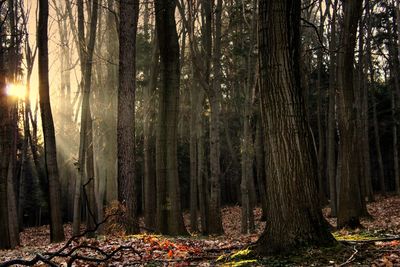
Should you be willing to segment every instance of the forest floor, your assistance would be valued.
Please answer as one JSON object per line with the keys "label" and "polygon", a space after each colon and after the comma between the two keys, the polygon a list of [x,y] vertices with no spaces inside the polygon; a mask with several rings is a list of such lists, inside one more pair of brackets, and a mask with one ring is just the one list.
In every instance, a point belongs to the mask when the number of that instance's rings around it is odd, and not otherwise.
{"label": "forest floor", "polygon": [[[132,235],[121,235],[117,230],[114,234],[99,236],[95,239],[81,238],[72,242],[61,254],[72,254],[74,258],[74,266],[215,266],[384,266],[388,267],[400,265],[400,197],[377,197],[375,202],[368,204],[368,210],[373,218],[362,220],[364,228],[351,231],[342,230],[333,232],[335,238],[341,241],[337,247],[327,249],[311,248],[290,255],[266,258],[257,258],[246,248],[255,243],[265,224],[260,221],[261,209],[255,209],[254,213],[256,218],[256,230],[254,234],[244,235],[240,233],[240,208],[236,206],[223,208],[223,224],[225,232],[223,236],[208,237],[196,236],[175,238],[150,234]],[[38,255],[46,256],[63,247],[64,243],[50,244],[48,226],[25,229],[21,234],[21,246],[13,250],[0,250],[0,267],[2,262],[14,259],[22,259],[29,260]],[[67,262],[72,256],[52,257],[53,262],[59,266],[67,266]],[[329,218],[329,209],[324,209],[324,214],[334,227],[336,223],[334,218]],[[71,235],[71,225],[64,225],[68,239]],[[100,262],[106,257],[110,257],[108,261]],[[185,214],[185,222],[188,223],[188,216]],[[79,257],[87,258],[79,261]],[[48,266],[38,264],[34,266]]]}

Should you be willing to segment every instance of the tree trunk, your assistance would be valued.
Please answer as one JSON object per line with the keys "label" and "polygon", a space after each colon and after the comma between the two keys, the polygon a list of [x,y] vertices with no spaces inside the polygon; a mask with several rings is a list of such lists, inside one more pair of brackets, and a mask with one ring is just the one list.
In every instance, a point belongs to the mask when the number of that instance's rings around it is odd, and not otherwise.
{"label": "tree trunk", "polygon": [[342,31],[341,42],[341,53],[339,53],[339,65],[338,120],[340,139],[339,156],[342,163],[340,170],[340,185],[338,215],[338,228],[347,227],[354,228],[360,225],[359,218],[363,211],[363,202],[361,198],[360,186],[361,172],[359,157],[361,153],[361,149],[359,132],[357,128],[357,108],[354,104],[356,101],[356,95],[353,77],[354,53],[358,23],[361,15],[362,0],[350,0],[348,1],[343,1],[344,15],[344,27]]}
{"label": "tree trunk", "polygon": [[[385,180],[384,173],[384,168],[382,156],[380,140],[379,125],[377,114],[376,105],[377,107],[376,98],[373,94],[372,99],[373,117],[374,131],[374,135],[376,151],[377,155],[378,167],[378,173],[380,188],[381,193],[384,195],[386,194]],[[373,84],[374,80],[372,80]]]}
{"label": "tree trunk", "polygon": [[157,42],[157,38],[156,35],[153,39],[153,46],[152,58],[149,76],[149,85],[144,90],[144,106],[145,108],[143,137],[144,135],[144,178],[145,188],[144,199],[145,205],[144,209],[145,217],[145,226],[151,229],[156,229],[156,219],[155,221],[157,206],[157,196],[155,191],[156,185],[156,175],[154,169],[154,147],[155,145],[153,133],[154,123],[153,124],[154,110],[152,101],[156,92],[157,84],[159,73],[159,48]]}
{"label": "tree trunk", "polygon": [[211,115],[210,116],[210,171],[211,175],[210,180],[210,196],[208,213],[209,219],[208,233],[217,235],[223,233],[221,213],[220,209],[221,201],[220,177],[221,173],[220,168],[220,132],[221,96],[221,81],[222,77],[221,60],[221,37],[222,23],[221,19],[222,13],[222,0],[218,0],[214,11],[215,15],[215,34],[213,50],[213,81],[208,95],[210,104]]}
{"label": "tree trunk", "polygon": [[200,101],[199,96],[199,89],[195,80],[194,80],[191,86],[190,97],[191,103],[190,132],[190,220],[191,224],[190,224],[192,232],[198,232],[198,225],[197,221],[198,215],[198,178],[198,165],[197,130],[197,124],[199,113],[197,101]]}
{"label": "tree trunk", "polygon": [[49,84],[48,40],[48,0],[39,0],[39,17],[37,37],[38,49],[39,53],[38,55],[39,59],[38,63],[39,73],[39,103],[40,107],[43,130],[45,157],[45,166],[46,176],[48,180],[49,188],[50,226],[50,238],[51,242],[59,242],[64,240],[64,231],[62,221],[60,192],[60,184],[58,171],[55,134],[54,125],[50,103]]}
{"label": "tree trunk", "polygon": [[300,1],[287,0],[260,1],[259,14],[260,81],[261,105],[266,146],[267,198],[267,222],[265,230],[258,241],[257,252],[263,255],[290,251],[299,247],[317,245],[331,245],[335,243],[334,239],[329,231],[320,209],[317,182],[318,177],[317,166],[310,129],[306,119],[306,113],[300,79],[300,14],[301,8]]}
{"label": "tree trunk", "polygon": [[139,232],[139,227],[136,215],[137,204],[135,182],[135,93],[136,87],[135,83],[136,77],[136,39],[137,25],[139,10],[139,0],[125,0],[120,2],[120,15],[119,38],[120,45],[119,56],[119,81],[118,104],[117,138],[118,150],[118,201],[127,207],[127,212],[125,222],[126,231],[130,234]]}
{"label": "tree trunk", "polygon": [[337,48],[336,35],[336,24],[337,10],[338,0],[334,0],[331,22],[331,26],[329,48],[330,52],[329,73],[329,95],[328,128],[327,153],[327,167],[328,171],[330,203],[331,211],[331,216],[336,217],[337,215],[337,195],[336,166],[336,156],[335,145],[336,141],[335,116],[335,97],[337,85],[336,81],[336,77],[337,68],[336,70],[337,58],[336,54],[333,50]]}
{"label": "tree trunk", "polygon": [[[106,203],[108,204],[117,199],[118,186],[116,169],[117,149],[116,135],[117,127],[116,111],[117,107],[117,85],[118,67],[111,64],[107,64],[107,76],[106,83],[107,87],[106,92],[107,98],[105,103],[110,106],[109,112],[106,112],[107,116],[104,125],[106,141],[105,147],[106,153],[105,152],[106,167],[102,169],[106,174]],[[107,48],[108,60],[115,63],[118,59],[118,39],[114,13],[109,11],[107,14],[106,21],[109,31],[107,43]],[[107,6],[109,10],[115,10],[117,5],[116,0],[107,0]]]}
{"label": "tree trunk", "polygon": [[161,84],[159,94],[159,110],[157,134],[156,157],[157,181],[157,229],[161,234],[179,235],[183,235],[187,234],[184,224],[181,210],[180,189],[178,173],[177,150],[177,139],[179,103],[180,70],[179,63],[179,46],[176,28],[175,16],[176,0],[155,0],[156,24],[157,33],[160,51],[161,65]]}
{"label": "tree trunk", "polygon": [[75,186],[74,205],[73,234],[75,235],[79,234],[81,221],[82,186],[82,182],[87,181],[86,162],[89,155],[87,150],[88,146],[88,133],[91,126],[88,125],[92,123],[90,107],[90,96],[92,76],[93,54],[95,44],[98,13],[99,6],[97,0],[93,0],[90,12],[91,16],[89,34],[89,40],[86,47],[84,28],[84,15],[83,0],[78,0],[77,4],[78,8],[78,32],[80,45],[79,50],[81,61],[82,81],[83,95],[81,115],[80,143],[79,148],[79,174],[76,180]]}
{"label": "tree trunk", "polygon": [[[256,89],[258,76],[253,74],[256,68],[256,64],[253,45],[247,55],[247,80],[245,83],[245,93],[243,133],[242,154],[242,180],[241,185],[242,207],[242,233],[245,234],[253,232],[255,228],[253,209],[257,202],[254,184],[254,175],[253,168],[255,155],[254,154],[254,143],[252,131],[251,122],[253,115],[253,95]],[[257,1],[252,1],[252,19],[250,40],[256,44],[257,16]]]}
{"label": "tree trunk", "polygon": [[[372,180],[371,169],[370,148],[369,125],[369,112],[368,114],[369,106],[369,96],[368,76],[364,74],[364,79],[363,94],[364,96],[362,105],[364,116],[364,136],[363,140],[364,144],[364,172],[366,187],[366,193],[367,201],[373,201],[374,197],[373,196]],[[366,59],[366,64],[369,64],[371,57],[371,44],[372,26],[370,10],[371,10],[370,1],[366,0],[366,13],[368,17],[367,26],[366,51],[367,52]],[[368,69],[367,65],[364,69]]]}
{"label": "tree trunk", "polygon": [[4,32],[0,30],[0,158],[1,156],[0,165],[0,249],[8,249],[12,248],[10,240],[9,225],[8,198],[7,190],[8,184],[7,180],[11,148],[11,141],[10,136],[12,136],[11,132],[10,107],[6,91],[5,77],[4,60],[4,51],[2,37]]}
{"label": "tree trunk", "polygon": [[[322,104],[323,98],[322,85],[323,63],[323,50],[319,49],[317,52],[317,89],[317,114],[318,136],[318,187],[320,199],[321,206],[327,205],[327,198],[325,192],[325,181],[326,177],[325,160],[326,151],[325,140],[325,130],[323,124],[323,109]],[[322,0],[319,0],[319,7],[320,23],[318,31],[320,36],[324,36],[324,26],[326,17],[326,13],[327,12],[323,13],[322,8]]]}

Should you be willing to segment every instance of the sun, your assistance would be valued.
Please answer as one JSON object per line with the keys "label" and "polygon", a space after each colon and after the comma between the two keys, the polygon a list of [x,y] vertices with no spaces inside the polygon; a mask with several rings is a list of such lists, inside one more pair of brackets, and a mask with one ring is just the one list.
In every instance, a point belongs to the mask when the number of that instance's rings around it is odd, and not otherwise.
{"label": "sun", "polygon": [[7,84],[6,91],[7,95],[21,99],[25,99],[27,92],[26,86],[22,84],[17,83],[15,84]]}

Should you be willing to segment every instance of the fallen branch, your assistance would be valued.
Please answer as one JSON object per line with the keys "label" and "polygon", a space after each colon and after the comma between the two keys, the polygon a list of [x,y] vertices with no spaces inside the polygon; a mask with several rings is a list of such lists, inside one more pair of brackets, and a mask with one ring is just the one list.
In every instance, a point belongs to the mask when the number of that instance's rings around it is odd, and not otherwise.
{"label": "fallen branch", "polygon": [[338,242],[345,244],[365,244],[377,242],[384,242],[400,240],[400,236],[396,236],[394,237],[380,238],[364,240],[338,240]]}
{"label": "fallen branch", "polygon": [[[90,233],[94,233],[98,230],[100,226],[107,222],[111,217],[120,215],[117,211],[117,213],[108,215],[103,221],[97,222],[95,218],[93,213],[89,210],[89,214],[91,215],[96,227],[92,229],[87,229],[83,232],[77,235],[73,236],[58,250],[54,252],[47,252],[43,254],[36,254],[33,259],[29,260],[16,259],[12,260],[6,261],[0,264],[0,267],[6,267],[14,265],[32,266],[40,262],[47,264],[52,267],[59,267],[53,260],[57,257],[64,258],[69,258],[67,262],[67,266],[71,266],[76,260],[80,260],[99,263],[105,262],[111,259],[119,252],[125,250],[131,250],[138,255],[141,260],[142,255],[131,246],[120,246],[116,248],[116,249],[109,253],[97,247],[91,246],[84,244],[73,247],[67,252],[65,252],[70,246],[73,242],[77,242],[83,237]],[[101,258],[89,257],[84,256],[77,254],[73,254],[82,249],[87,249],[92,250],[96,252],[102,256]],[[90,183],[93,178],[90,178],[87,183],[83,185],[83,190],[86,197],[87,197],[85,187]]]}

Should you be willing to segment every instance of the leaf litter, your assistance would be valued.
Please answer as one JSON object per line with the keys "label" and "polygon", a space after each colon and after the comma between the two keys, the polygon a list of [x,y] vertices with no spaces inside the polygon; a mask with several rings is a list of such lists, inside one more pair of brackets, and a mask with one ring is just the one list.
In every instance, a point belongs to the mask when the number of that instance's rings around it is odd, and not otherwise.
{"label": "leaf litter", "polygon": [[[265,223],[260,221],[262,212],[259,207],[254,210],[256,228],[254,233],[245,235],[241,234],[240,217],[241,209],[237,206],[222,208],[223,226],[226,234],[219,236],[203,237],[196,233],[188,237],[170,237],[145,233],[138,235],[122,235],[117,233],[113,235],[100,235],[94,239],[82,238],[72,244],[67,248],[67,252],[75,247],[80,246],[74,253],[88,257],[101,259],[101,253],[91,247],[98,248],[107,253],[111,253],[121,246],[125,246],[132,249],[119,251],[109,260],[103,263],[93,263],[77,260],[74,266],[175,266],[338,266],[356,266],[360,265],[382,267],[400,266],[400,240],[395,239],[400,236],[400,197],[384,197],[378,196],[375,202],[367,204],[371,218],[362,219],[363,229],[349,230],[341,230],[333,232],[335,238],[346,243],[338,248],[329,249],[311,248],[303,250],[296,255],[281,256],[256,259],[246,248],[255,243],[264,229]],[[31,259],[38,253],[42,254],[58,250],[65,243],[51,244],[49,238],[49,226],[26,228],[20,235],[21,245],[14,250],[0,250],[0,262],[18,258],[23,259]],[[337,219],[329,217],[329,208],[324,208],[324,214],[329,222],[335,227]],[[66,266],[66,258],[56,257],[55,262],[61,266]],[[67,238],[71,237],[71,224],[66,224],[64,228]],[[184,214],[185,223],[190,231],[189,214]],[[236,255],[244,255],[243,259]]]}

